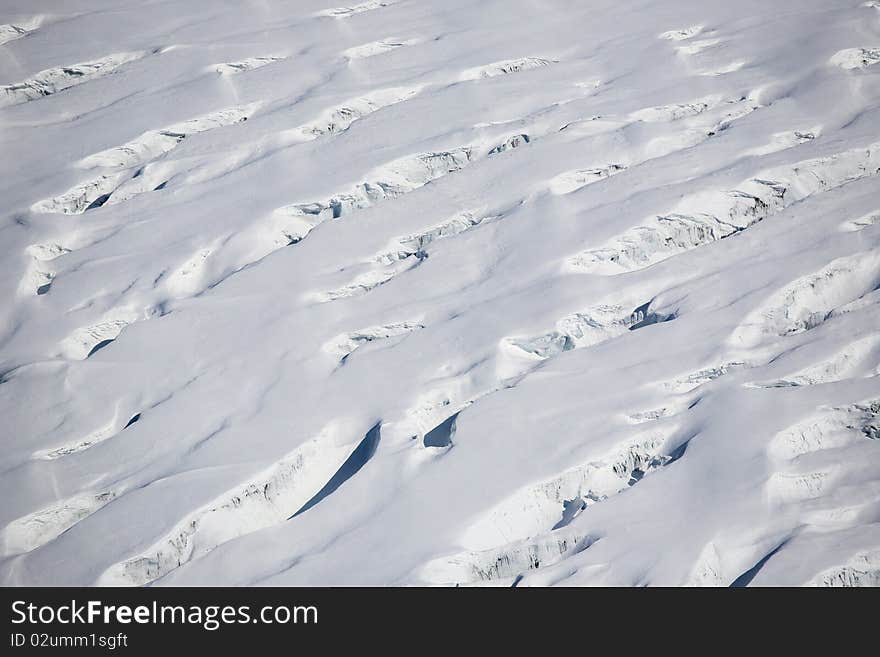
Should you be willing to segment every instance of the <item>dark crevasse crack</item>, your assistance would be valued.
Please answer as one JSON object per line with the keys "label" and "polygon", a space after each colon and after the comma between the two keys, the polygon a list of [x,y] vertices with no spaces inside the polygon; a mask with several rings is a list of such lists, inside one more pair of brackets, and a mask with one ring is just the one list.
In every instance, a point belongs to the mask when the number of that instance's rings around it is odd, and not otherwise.
{"label": "dark crevasse crack", "polygon": [[640,306],[633,311],[631,315],[631,319],[632,325],[628,327],[630,331],[636,330],[654,324],[669,321],[676,319],[676,313],[671,313],[667,314],[650,311],[651,301]]}
{"label": "dark crevasse crack", "polygon": [[767,562],[778,552],[783,548],[788,541],[786,540],[781,543],[759,560],[754,566],[743,573],[730,584],[730,588],[736,588],[747,587]]}
{"label": "dark crevasse crack", "polygon": [[108,202],[112,194],[112,192],[100,196],[93,201],[86,207],[86,211],[98,208],[102,206]]}
{"label": "dark crevasse crack", "polygon": [[530,143],[530,138],[526,133],[515,135],[510,137],[500,144],[494,147],[488,152],[488,156],[496,155],[519,147],[526,144]]}
{"label": "dark crevasse crack", "polygon": [[455,433],[456,427],[456,423],[459,413],[456,413],[425,434],[423,441],[424,447],[446,447],[452,445],[452,439]]}
{"label": "dark crevasse crack", "polygon": [[377,422],[367,433],[357,447],[321,490],[317,493],[296,512],[290,518],[298,516],[319,503],[334,492],[344,483],[366,465],[375,453],[380,441],[380,430],[381,422]]}
{"label": "dark crevasse crack", "polygon": [[106,339],[101,341],[94,346],[87,354],[86,358],[89,358],[100,350],[106,347],[112,343],[115,339]]}

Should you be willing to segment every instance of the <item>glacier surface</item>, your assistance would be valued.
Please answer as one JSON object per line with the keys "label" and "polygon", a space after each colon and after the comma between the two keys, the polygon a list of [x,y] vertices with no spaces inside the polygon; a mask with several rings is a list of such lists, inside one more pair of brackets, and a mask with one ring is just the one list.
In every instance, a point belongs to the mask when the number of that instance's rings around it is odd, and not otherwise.
{"label": "glacier surface", "polygon": [[880,585],[880,3],[852,0],[704,1],[436,0],[330,1],[6,0],[0,10],[0,415],[0,584],[16,585],[853,585]]}

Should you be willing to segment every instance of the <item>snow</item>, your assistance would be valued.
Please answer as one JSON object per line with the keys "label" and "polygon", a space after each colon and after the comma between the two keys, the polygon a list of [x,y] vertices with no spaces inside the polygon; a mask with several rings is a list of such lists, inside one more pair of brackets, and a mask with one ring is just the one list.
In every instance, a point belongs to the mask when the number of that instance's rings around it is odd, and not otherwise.
{"label": "snow", "polygon": [[338,5],[328,1],[144,3],[88,0],[9,2],[0,11],[0,268],[0,410],[4,418],[0,464],[0,581],[5,585],[877,585],[880,580],[880,68],[878,3],[809,0],[680,2],[405,0]]}

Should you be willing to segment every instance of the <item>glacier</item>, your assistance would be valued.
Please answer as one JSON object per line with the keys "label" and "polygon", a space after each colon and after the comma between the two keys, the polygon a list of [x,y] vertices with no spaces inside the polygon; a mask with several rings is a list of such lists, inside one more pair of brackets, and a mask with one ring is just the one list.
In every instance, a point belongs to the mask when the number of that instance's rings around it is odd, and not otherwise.
{"label": "glacier", "polygon": [[195,1],[6,0],[0,10],[0,415],[0,581],[5,586],[171,585],[530,586],[878,586],[880,570],[880,3],[851,0],[756,1],[398,0]]}

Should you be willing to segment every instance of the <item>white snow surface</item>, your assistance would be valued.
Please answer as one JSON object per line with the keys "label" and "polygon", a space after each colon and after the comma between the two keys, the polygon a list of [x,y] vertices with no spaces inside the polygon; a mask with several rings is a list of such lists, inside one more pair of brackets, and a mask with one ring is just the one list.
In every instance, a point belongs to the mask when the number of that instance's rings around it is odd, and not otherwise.
{"label": "white snow surface", "polygon": [[880,65],[880,12],[858,0],[636,0],[385,0],[339,5],[328,1],[6,0],[0,8],[0,416],[0,582],[4,585],[879,585],[880,566]]}

